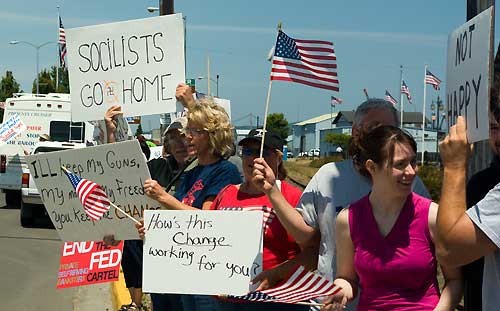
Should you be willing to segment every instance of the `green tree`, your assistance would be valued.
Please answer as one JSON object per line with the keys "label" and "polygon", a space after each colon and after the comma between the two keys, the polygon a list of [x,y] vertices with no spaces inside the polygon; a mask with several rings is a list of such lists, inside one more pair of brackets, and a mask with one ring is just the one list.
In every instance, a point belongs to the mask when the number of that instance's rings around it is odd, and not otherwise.
{"label": "green tree", "polygon": [[284,140],[288,137],[289,131],[289,125],[283,113],[273,113],[268,115],[267,119],[267,123],[266,128],[275,131],[280,134],[280,135]]}
{"label": "green tree", "polygon": [[135,135],[137,138],[138,136],[143,134],[143,130],[141,124],[139,124],[136,130]]}
{"label": "green tree", "polygon": [[351,138],[351,136],[349,135],[344,134],[340,133],[327,133],[324,139],[324,141],[331,144],[335,146],[339,146],[343,149],[344,153],[348,150],[350,144]]}
{"label": "green tree", "polygon": [[[39,74],[39,94],[58,93],[70,93],[69,84],[68,72],[66,68],[60,68],[53,66],[48,69],[43,69]],[[36,93],[36,80],[34,80],[32,90],[33,93]],[[55,83],[58,78],[59,83]]]}
{"label": "green tree", "polygon": [[[6,71],[6,72],[5,76],[1,78],[0,85],[0,102],[5,102],[6,99],[12,97],[14,92],[15,93],[22,92],[22,90],[20,90],[20,86],[19,84],[15,79],[11,71]],[[3,109],[0,109],[0,121],[4,120],[3,119]]]}

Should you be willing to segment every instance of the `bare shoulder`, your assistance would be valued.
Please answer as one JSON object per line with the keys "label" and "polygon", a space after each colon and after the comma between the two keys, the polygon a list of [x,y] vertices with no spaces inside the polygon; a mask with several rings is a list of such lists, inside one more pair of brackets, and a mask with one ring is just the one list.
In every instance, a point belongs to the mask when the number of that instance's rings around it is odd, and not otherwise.
{"label": "bare shoulder", "polygon": [[434,239],[434,234],[435,236],[437,217],[438,209],[439,207],[437,203],[433,202],[430,203],[428,214],[428,224],[430,233],[432,238]]}

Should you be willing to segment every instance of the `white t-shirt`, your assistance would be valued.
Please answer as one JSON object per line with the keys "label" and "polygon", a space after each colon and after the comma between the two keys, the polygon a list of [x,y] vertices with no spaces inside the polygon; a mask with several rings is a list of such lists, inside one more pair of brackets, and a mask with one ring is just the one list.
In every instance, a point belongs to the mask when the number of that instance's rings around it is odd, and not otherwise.
{"label": "white t-shirt", "polygon": [[500,250],[499,252],[500,244],[500,182],[478,203],[466,212],[469,217],[479,229],[483,231],[488,238],[498,247],[494,252],[484,257],[483,285],[482,290],[482,298],[483,310],[496,310],[500,304]]}
{"label": "white t-shirt", "polygon": [[[320,231],[321,235],[318,263],[318,273],[330,280],[334,278],[336,270],[335,263],[335,233],[336,217],[338,213],[349,204],[359,199],[368,194],[371,189],[371,185],[368,179],[359,174],[354,167],[351,158],[340,162],[334,162],[326,164],[320,168],[311,180],[304,191],[298,204],[297,209],[302,215],[306,223],[310,226]],[[413,191],[422,196],[430,199],[430,195],[420,179],[416,176],[413,186]]]}

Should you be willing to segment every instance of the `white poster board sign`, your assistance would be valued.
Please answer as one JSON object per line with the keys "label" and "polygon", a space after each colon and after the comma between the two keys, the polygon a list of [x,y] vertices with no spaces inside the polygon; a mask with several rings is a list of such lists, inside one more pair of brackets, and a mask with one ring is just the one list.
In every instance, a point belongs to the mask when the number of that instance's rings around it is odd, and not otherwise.
{"label": "white poster board sign", "polygon": [[4,123],[0,124],[0,145],[2,145],[8,142],[20,134],[27,129],[26,125],[25,125],[17,114],[15,114],[6,120]]}
{"label": "white poster board sign", "polygon": [[176,293],[213,295],[222,294],[243,295],[250,290],[250,282],[256,275],[262,271],[262,212],[226,211],[145,211],[145,221],[146,235],[143,256],[143,291],[157,293]]}
{"label": "white poster board sign", "polygon": [[489,8],[457,29],[449,35],[448,41],[446,89],[447,103],[447,118],[449,127],[455,124],[458,116],[464,116],[467,121],[467,131],[469,142],[475,142],[489,138],[489,123],[488,112],[490,93],[491,72],[492,20],[492,8]]}
{"label": "white poster board sign", "polygon": [[137,140],[120,143],[109,144],[72,150],[37,154],[25,157],[31,174],[47,211],[61,239],[65,242],[102,240],[106,234],[114,234],[117,240],[140,239],[134,222],[113,207],[100,219],[96,221],[87,216],[80,200],[61,166],[65,166],[72,173],[101,185],[112,203],[117,205],[134,218],[140,219],[145,209],[151,208],[156,209],[160,207],[157,202],[144,195],[143,182],[150,177],[144,156]]}
{"label": "white poster board sign", "polygon": [[185,80],[184,35],[182,14],[175,14],[157,17],[78,28],[66,30],[72,109],[72,121],[100,120],[110,105],[121,105],[125,116],[141,116],[176,111],[175,89],[178,83]]}

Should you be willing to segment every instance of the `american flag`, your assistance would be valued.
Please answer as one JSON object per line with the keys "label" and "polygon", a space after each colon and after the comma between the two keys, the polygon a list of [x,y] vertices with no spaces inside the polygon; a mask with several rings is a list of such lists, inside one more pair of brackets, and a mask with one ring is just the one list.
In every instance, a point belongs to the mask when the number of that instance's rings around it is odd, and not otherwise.
{"label": "american flag", "polygon": [[412,99],[409,89],[406,84],[404,80],[402,81],[401,92],[402,94],[406,94],[408,101],[411,105],[412,102]]}
{"label": "american flag", "polygon": [[343,101],[343,100],[334,96],[331,96],[331,105],[334,106],[342,103]]}
{"label": "american flag", "polygon": [[83,179],[76,175],[66,170],[65,172],[69,179],[73,187],[76,191],[80,200],[84,207],[86,213],[90,218],[94,220],[98,220],[108,211],[110,207],[110,203],[109,199],[104,191],[101,186],[93,182],[86,179]]}
{"label": "american flag", "polygon": [[260,291],[254,291],[242,296],[229,296],[230,299],[238,299],[251,301],[285,303],[295,303],[307,301],[320,297],[333,295],[342,289],[332,282],[316,274],[305,270],[304,266],[300,266],[286,282],[276,287]]}
{"label": "american flag", "polygon": [[440,88],[440,86],[441,80],[439,79],[428,70],[427,69],[425,79],[425,83],[430,84],[432,85],[435,90],[439,90]]}
{"label": "american flag", "polygon": [[264,232],[268,228],[271,223],[276,216],[273,211],[271,207],[263,206],[259,206],[251,207],[253,206],[248,206],[246,207],[221,207],[220,210],[233,211],[262,211],[263,213],[263,226]]}
{"label": "american flag", "polygon": [[280,30],[278,34],[272,65],[271,80],[277,80],[288,81],[305,84],[311,86],[335,91],[339,91],[339,83],[336,70],[337,69],[336,58],[332,42],[315,40],[305,40],[293,39]]}
{"label": "american flag", "polygon": [[59,45],[59,53],[60,63],[60,67],[66,67],[65,57],[67,52],[66,47],[66,37],[65,32],[62,21],[60,15],[59,18],[59,37],[58,41]]}
{"label": "american flag", "polygon": [[385,100],[389,102],[393,105],[395,106],[397,103],[397,101],[386,89],[385,94]]}

